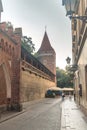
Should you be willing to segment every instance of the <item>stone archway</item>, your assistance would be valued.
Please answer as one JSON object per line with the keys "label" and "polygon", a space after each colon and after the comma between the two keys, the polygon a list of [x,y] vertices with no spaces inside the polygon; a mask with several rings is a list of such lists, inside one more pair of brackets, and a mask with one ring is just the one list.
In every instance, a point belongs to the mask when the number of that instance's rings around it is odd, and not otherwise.
{"label": "stone archway", "polygon": [[4,63],[0,65],[0,105],[5,107],[5,108],[10,104],[11,94],[11,84],[10,75],[8,69]]}
{"label": "stone archway", "polygon": [[11,98],[11,82],[9,73],[7,67],[6,68],[5,64],[3,64],[3,68],[5,75],[6,84],[7,92],[7,98]]}

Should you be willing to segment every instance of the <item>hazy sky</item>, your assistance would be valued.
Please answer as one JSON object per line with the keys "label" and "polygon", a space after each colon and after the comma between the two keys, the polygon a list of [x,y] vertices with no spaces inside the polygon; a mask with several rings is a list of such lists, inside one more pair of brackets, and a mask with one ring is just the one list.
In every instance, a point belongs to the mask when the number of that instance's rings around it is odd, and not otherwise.
{"label": "hazy sky", "polygon": [[46,29],[50,42],[52,46],[55,50],[56,54],[56,66],[63,68],[66,66],[66,60],[67,56],[72,57],[72,49],[71,51],[72,46],[71,29],[71,23],[68,17],[65,16],[66,14],[64,7],[62,5],[62,0],[2,0],[4,12],[2,14],[2,22],[5,21],[10,21],[13,25],[15,27],[22,27],[23,33],[23,35],[26,35],[32,37],[32,40],[35,45],[36,51],[38,50],[41,44],[44,34],[45,30],[45,26],[47,26],[47,29]]}

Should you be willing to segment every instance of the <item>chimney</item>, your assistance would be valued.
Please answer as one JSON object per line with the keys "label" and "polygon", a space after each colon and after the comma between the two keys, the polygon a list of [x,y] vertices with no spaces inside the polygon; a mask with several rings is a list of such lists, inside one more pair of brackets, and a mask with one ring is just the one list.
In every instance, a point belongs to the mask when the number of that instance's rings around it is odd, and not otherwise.
{"label": "chimney", "polygon": [[21,38],[22,36],[22,28],[15,28],[14,34],[15,32],[15,34],[20,36]]}
{"label": "chimney", "polygon": [[3,29],[1,30],[6,31],[7,25],[7,23],[6,22],[2,22],[1,24],[0,22],[0,29]]}
{"label": "chimney", "polygon": [[13,34],[13,26],[9,26],[7,29],[8,34],[11,35]]}

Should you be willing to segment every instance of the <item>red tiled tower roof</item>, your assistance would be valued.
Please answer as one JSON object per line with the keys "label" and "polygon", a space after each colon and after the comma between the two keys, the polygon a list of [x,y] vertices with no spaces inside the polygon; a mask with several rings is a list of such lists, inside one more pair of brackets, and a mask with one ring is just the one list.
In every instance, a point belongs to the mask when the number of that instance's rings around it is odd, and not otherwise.
{"label": "red tiled tower roof", "polygon": [[37,53],[37,59],[45,66],[54,74],[56,75],[56,55],[55,51],[52,47],[48,38],[46,31],[45,32],[42,42],[41,46]]}
{"label": "red tiled tower roof", "polygon": [[42,52],[45,51],[43,52],[51,51],[55,52],[51,45],[48,37],[46,31],[45,32],[42,42],[40,49],[39,48],[38,52]]}

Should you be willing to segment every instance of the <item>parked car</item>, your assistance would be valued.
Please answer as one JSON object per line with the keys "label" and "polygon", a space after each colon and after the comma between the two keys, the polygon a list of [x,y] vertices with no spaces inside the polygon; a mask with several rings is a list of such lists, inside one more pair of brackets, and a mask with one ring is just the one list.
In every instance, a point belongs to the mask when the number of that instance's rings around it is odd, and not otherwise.
{"label": "parked car", "polygon": [[55,96],[55,93],[50,90],[47,90],[45,94],[45,98],[55,98],[56,94]]}

